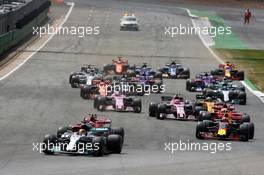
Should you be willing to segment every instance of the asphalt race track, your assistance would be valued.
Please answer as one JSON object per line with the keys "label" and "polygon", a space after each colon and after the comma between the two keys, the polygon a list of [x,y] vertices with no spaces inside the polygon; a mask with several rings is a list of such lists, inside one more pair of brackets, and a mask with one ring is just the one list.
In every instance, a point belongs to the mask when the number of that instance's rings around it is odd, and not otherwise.
{"label": "asphalt race track", "polygon": [[[171,121],[166,120],[162,121],[148,117],[148,105],[151,101],[159,99],[159,95],[143,96],[143,110],[142,114],[126,113],[117,113],[107,112],[99,113],[112,119],[115,126],[123,126],[126,131],[125,145],[121,155],[114,154],[99,158],[79,156],[46,156],[33,149],[32,143],[41,142],[44,135],[48,133],[55,133],[58,127],[78,121],[87,113],[98,112],[92,108],[92,101],[80,99],[79,89],[72,89],[68,83],[68,77],[71,72],[79,70],[80,66],[85,63],[94,64],[102,67],[104,63],[110,63],[113,58],[120,55],[126,57],[130,64],[139,64],[145,62],[156,68],[162,66],[173,57],[178,61],[189,67],[192,75],[199,72],[209,70],[216,67],[218,63],[203,44],[197,35],[184,35],[173,38],[164,35],[164,27],[169,25],[174,26],[179,24],[186,25],[193,25],[186,11],[171,6],[159,5],[151,5],[146,3],[106,0],[98,1],[74,0],[75,6],[69,18],[64,26],[100,26],[100,35],[80,38],[73,35],[56,35],[45,47],[14,73],[0,83],[0,175],[22,175],[39,174],[59,175],[74,174],[141,175],[204,174],[215,174],[250,175],[263,173],[264,157],[264,131],[263,104],[248,91],[248,104],[244,106],[238,106],[238,109],[250,114],[256,127],[254,140],[247,142],[232,142],[232,150],[219,152],[213,154],[208,151],[176,151],[172,154],[164,149],[165,142],[214,142],[227,142],[225,141],[200,141],[195,138],[195,122]],[[140,21],[140,31],[136,32],[124,31],[119,31],[119,20],[125,10],[136,14]],[[166,93],[180,92],[188,99],[194,99],[194,94],[185,91],[185,80],[166,80]],[[62,7],[67,14],[68,8]]]}

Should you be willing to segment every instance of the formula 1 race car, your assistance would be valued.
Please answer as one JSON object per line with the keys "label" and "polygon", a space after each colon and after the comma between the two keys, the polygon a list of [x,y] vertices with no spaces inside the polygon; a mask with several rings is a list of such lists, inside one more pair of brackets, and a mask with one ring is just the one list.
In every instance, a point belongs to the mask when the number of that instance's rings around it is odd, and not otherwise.
{"label": "formula 1 race car", "polygon": [[201,73],[196,75],[195,79],[188,79],[186,82],[186,89],[187,91],[196,92],[200,92],[204,90],[204,89],[212,86],[216,81],[213,76],[207,73]]}
{"label": "formula 1 race car", "polygon": [[48,155],[57,154],[64,154],[85,155],[102,156],[105,154],[113,153],[117,153],[120,154],[122,150],[123,144],[123,139],[120,135],[114,134],[106,135],[106,136],[99,134],[98,136],[96,130],[92,131],[85,131],[84,129],[80,129],[78,132],[74,132],[69,130],[62,134],[60,138],[59,138],[55,135],[46,135],[43,140],[42,147],[43,153]]}
{"label": "formula 1 race car", "polygon": [[60,127],[57,132],[57,135],[47,135],[44,137],[42,150],[44,154],[53,154],[57,153],[74,154],[92,155],[97,156],[103,156],[104,154],[115,153],[121,153],[124,140],[125,133],[123,127],[115,128],[111,126],[112,122],[111,120],[102,117],[98,118],[96,114],[89,114],[88,116],[84,117],[83,121],[79,123],[67,126]]}
{"label": "formula 1 race car", "polygon": [[189,101],[183,102],[183,97],[177,94],[178,95],[170,96],[162,96],[161,102],[159,103],[157,103],[151,102],[149,106],[149,116],[151,117],[155,117],[158,119],[167,119],[186,120],[196,120],[189,117],[191,115],[193,115],[193,104],[190,102]]}
{"label": "formula 1 race car", "polygon": [[240,88],[234,87],[235,88],[231,87],[223,86],[217,90],[210,90],[210,89],[203,91],[203,94],[199,95],[200,94],[196,95],[197,100],[198,99],[204,99],[208,97],[211,97],[215,99],[221,100],[222,102],[235,104],[246,105],[247,100],[247,96],[245,91],[241,90]]}
{"label": "formula 1 race car", "polygon": [[212,70],[211,73],[213,76],[218,77],[218,79],[220,79],[226,77],[233,80],[244,80],[244,71],[240,71],[235,68],[234,64],[229,63],[231,62],[227,62],[224,64],[220,64],[218,69]]}
{"label": "formula 1 race car", "polygon": [[232,140],[236,140],[247,141],[254,138],[254,125],[255,124],[246,122],[241,124],[233,120],[229,121],[226,119],[218,119],[217,121],[205,120],[201,122],[198,122],[197,126],[196,127],[196,138],[201,139],[217,139]]}
{"label": "formula 1 race car", "polygon": [[112,94],[116,91],[118,91],[127,96],[143,96],[145,93],[144,89],[141,88],[141,85],[135,82],[132,82],[131,79],[123,78],[119,81],[115,81],[110,84],[111,88],[109,89],[108,90],[109,93],[107,94]]}
{"label": "formula 1 race car", "polygon": [[228,106],[220,104],[215,104],[213,107],[214,111],[200,111],[198,118],[198,121],[208,120],[215,121],[222,118],[227,117],[229,120],[236,121],[236,122],[241,124],[246,122],[250,122],[251,120],[249,115],[245,113],[239,113],[235,111],[233,106]]}
{"label": "formula 1 race car", "polygon": [[226,108],[230,111],[233,111],[235,109],[234,105],[230,104],[227,104],[217,100],[218,99],[213,99],[212,97],[208,97],[205,99],[200,99],[195,101],[194,104],[194,115],[199,119],[201,112],[205,112],[205,111],[209,113],[214,113],[221,110],[222,108]]}
{"label": "formula 1 race car", "polygon": [[162,74],[158,72],[157,72],[152,68],[147,65],[147,63],[143,63],[141,66],[137,66],[135,65],[131,66],[128,72],[128,77],[144,76],[150,76],[154,78],[162,78]]}
{"label": "formula 1 race car", "polygon": [[224,89],[237,90],[245,92],[245,86],[241,85],[243,84],[236,83],[233,81],[226,78],[225,78],[221,81],[217,81],[209,86],[209,89],[216,90],[220,89]]}
{"label": "formula 1 race car", "polygon": [[81,71],[77,72],[74,72],[70,74],[69,79],[69,85],[70,83],[72,88],[76,88],[80,87],[81,84],[84,84],[91,85],[93,80],[95,79],[99,79],[102,76],[98,68],[93,67],[95,66],[89,65],[84,65],[81,67]]}
{"label": "formula 1 race car", "polygon": [[144,90],[144,92],[161,93],[165,91],[163,81],[161,78],[155,78],[152,76],[141,76],[137,75],[136,77],[132,77],[131,79],[131,83],[136,83],[137,87],[141,86],[139,87]]}
{"label": "formula 1 race car", "polygon": [[162,73],[162,77],[166,78],[175,79],[186,79],[190,78],[190,72],[189,68],[185,68],[181,65],[183,64],[179,64],[174,61],[170,62],[172,63],[167,64],[163,67],[158,70]]}
{"label": "formula 1 race car", "polygon": [[103,69],[103,72],[106,74],[114,75],[115,74],[121,75],[126,74],[128,69],[129,69],[130,66],[128,64],[128,60],[125,60],[121,58],[123,57],[118,57],[118,60],[112,60],[112,64],[105,65]]}
{"label": "formula 1 race car", "polygon": [[107,96],[109,91],[110,91],[109,88],[110,88],[111,80],[105,79],[102,80],[94,81],[92,85],[82,85],[80,88],[80,96],[84,99],[94,99],[96,95]]}
{"label": "formula 1 race car", "polygon": [[72,125],[59,127],[59,128],[57,131],[57,138],[61,138],[61,137],[64,133],[68,131],[77,132],[81,129],[83,129],[86,131],[92,131],[96,133],[98,135],[108,135],[115,134],[120,135],[123,139],[124,141],[125,132],[123,128],[121,127],[112,127],[112,122],[111,120],[104,117],[97,118],[97,114],[89,114],[88,116],[84,117],[84,119],[80,122]]}
{"label": "formula 1 race car", "polygon": [[131,112],[140,113],[142,109],[142,104],[141,99],[136,98],[134,97],[130,97],[126,96],[119,92],[115,92],[110,96],[97,96],[94,100],[94,108],[95,108],[100,111],[110,110],[115,111],[122,112],[126,111]]}

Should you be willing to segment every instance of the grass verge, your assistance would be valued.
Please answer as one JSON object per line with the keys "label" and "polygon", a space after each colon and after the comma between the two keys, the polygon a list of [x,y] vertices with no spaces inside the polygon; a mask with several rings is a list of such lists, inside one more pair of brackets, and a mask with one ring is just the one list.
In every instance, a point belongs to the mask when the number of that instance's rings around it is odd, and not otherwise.
{"label": "grass verge", "polygon": [[233,63],[238,66],[245,71],[246,75],[246,76],[257,88],[263,92],[264,90],[264,52],[263,50],[259,50],[239,49],[215,49],[215,50],[221,57],[222,58]]}

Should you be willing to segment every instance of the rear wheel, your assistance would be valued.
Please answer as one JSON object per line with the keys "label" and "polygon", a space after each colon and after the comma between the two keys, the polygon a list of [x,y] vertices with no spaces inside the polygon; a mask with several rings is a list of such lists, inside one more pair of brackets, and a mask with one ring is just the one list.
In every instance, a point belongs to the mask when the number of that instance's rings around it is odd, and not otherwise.
{"label": "rear wheel", "polygon": [[188,67],[185,71],[185,79],[189,79],[190,77],[190,71]]}
{"label": "rear wheel", "polygon": [[121,128],[111,128],[111,134],[113,134],[120,135],[122,138],[122,144],[124,141],[125,133],[124,128],[120,127]]}
{"label": "rear wheel", "polygon": [[151,117],[155,117],[155,116],[157,109],[158,104],[151,102],[149,106],[149,116]]}
{"label": "rear wheel", "polygon": [[120,135],[112,134],[114,135],[109,135],[107,138],[107,148],[114,153],[120,154],[122,150],[123,143],[122,139],[123,140]]}
{"label": "rear wheel", "polygon": [[198,121],[209,120],[213,119],[212,118],[211,114],[209,112],[205,111],[200,111],[198,117]]}
{"label": "rear wheel", "polygon": [[248,123],[244,123],[240,125],[239,133],[240,139],[241,141],[245,141],[245,142],[249,140],[249,127]]}
{"label": "rear wheel", "polygon": [[97,95],[94,99],[93,107],[96,109],[97,109],[98,102],[98,98]]}
{"label": "rear wheel", "polygon": [[249,123],[250,121],[250,116],[247,114],[243,114],[241,118],[241,123],[245,123],[245,122]]}
{"label": "rear wheel", "polygon": [[105,109],[106,98],[102,97],[99,97],[97,103],[97,110],[102,111],[106,110]]}
{"label": "rear wheel", "polygon": [[254,123],[248,123],[249,131],[249,139],[254,139]]}
{"label": "rear wheel", "polygon": [[156,114],[156,118],[159,119],[163,120],[164,118],[164,116],[160,116],[166,114],[166,105],[164,104],[160,104],[162,105],[158,105]]}
{"label": "rear wheel", "polygon": [[190,81],[191,80],[187,79],[186,84],[186,90],[189,91],[190,91]]}
{"label": "rear wheel", "polygon": [[239,72],[238,73],[239,80],[244,80],[244,71],[241,71]]}
{"label": "rear wheel", "polygon": [[141,113],[142,107],[142,103],[140,99],[134,99],[133,103],[134,105],[133,104],[134,108],[134,112],[137,113]]}
{"label": "rear wheel", "polygon": [[103,137],[94,137],[92,141],[93,148],[94,154],[93,152],[93,156],[98,157],[100,157],[104,155],[104,151],[105,143]]}
{"label": "rear wheel", "polygon": [[199,122],[196,127],[196,138],[199,139],[204,139],[204,136],[202,134],[203,132],[207,132],[207,123],[205,122]]}

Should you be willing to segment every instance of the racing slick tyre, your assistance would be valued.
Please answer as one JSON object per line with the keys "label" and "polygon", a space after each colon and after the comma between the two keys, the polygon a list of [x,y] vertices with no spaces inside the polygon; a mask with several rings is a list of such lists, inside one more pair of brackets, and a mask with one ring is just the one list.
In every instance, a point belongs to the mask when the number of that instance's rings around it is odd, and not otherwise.
{"label": "racing slick tyre", "polygon": [[196,87],[195,82],[190,82],[189,86],[189,90],[187,91],[194,92],[195,92],[196,89],[194,88]]}
{"label": "racing slick tyre", "polygon": [[97,110],[102,111],[106,110],[105,109],[106,98],[104,97],[98,97],[97,106]]}
{"label": "racing slick tyre", "polygon": [[105,65],[103,69],[103,72],[107,74],[110,74],[110,72],[114,71],[114,65],[108,64],[109,65]]}
{"label": "racing slick tyre", "polygon": [[112,134],[111,136],[110,134],[107,138],[107,146],[108,150],[113,152],[114,153],[120,154],[122,150],[123,142],[123,140],[121,136],[120,135]]}
{"label": "racing slick tyre", "polygon": [[98,97],[97,95],[94,99],[93,107],[96,109],[97,109],[98,101]]}
{"label": "racing slick tyre", "polygon": [[205,111],[200,111],[199,115],[198,116],[198,121],[211,120],[212,118],[211,114],[209,112]]}
{"label": "racing slick tyre", "polygon": [[54,135],[49,135],[49,134],[45,136],[43,140],[42,149],[44,154],[49,155],[53,155],[54,153],[55,152],[51,151],[52,147],[54,147],[57,142],[57,137]]}
{"label": "racing slick tyre", "polygon": [[249,123],[250,121],[250,116],[247,114],[243,114],[241,118],[241,123],[245,123],[245,122]]}
{"label": "racing slick tyre", "polygon": [[84,99],[85,99],[85,93],[83,89],[81,87],[80,92],[80,97]]}
{"label": "racing slick tyre", "polygon": [[186,90],[189,91],[190,91],[190,81],[192,80],[188,79],[186,81]]}
{"label": "racing slick tyre", "polygon": [[72,80],[73,74],[70,74],[69,79],[69,84],[72,84]]}
{"label": "racing slick tyre", "polygon": [[194,109],[194,115],[196,119],[198,119],[200,112],[200,111],[204,111],[204,108],[201,106],[195,106]]}
{"label": "racing slick tyre", "polygon": [[249,124],[248,123],[244,123],[240,125],[239,132],[239,136],[241,141],[245,141],[245,142],[249,140]]}
{"label": "racing slick tyre", "polygon": [[244,79],[244,71],[239,71],[237,74],[239,78],[239,80],[243,81]]}
{"label": "racing slick tyre", "polygon": [[156,103],[151,102],[149,105],[149,116],[151,117],[155,117],[156,112],[157,110],[158,104]]}
{"label": "racing slick tyre", "polygon": [[71,83],[71,87],[74,88],[79,88],[73,83]]}
{"label": "racing slick tyre", "polygon": [[57,133],[57,138],[60,138],[64,133],[68,131],[72,131],[72,128],[69,126],[62,126],[58,128]]}
{"label": "racing slick tyre", "polygon": [[249,139],[253,139],[254,137],[254,123],[248,123],[249,127]]}
{"label": "racing slick tyre", "polygon": [[124,128],[120,127],[118,128],[111,128],[111,134],[120,135],[122,138],[122,144],[124,141],[125,133]]}
{"label": "racing slick tyre", "polygon": [[105,145],[104,138],[102,137],[94,137],[92,141],[93,150],[94,152],[93,151],[93,156],[98,157],[100,157],[104,155],[104,149]]}
{"label": "racing slick tyre", "polygon": [[245,92],[241,92],[239,93],[237,98],[239,99],[239,104],[242,105],[246,105],[247,100],[246,93]]}
{"label": "racing slick tyre", "polygon": [[186,68],[183,73],[184,74],[184,78],[187,79],[191,78],[190,77],[190,72],[189,68]]}
{"label": "racing slick tyre", "polygon": [[91,94],[93,93],[92,88],[91,86],[87,86],[82,88],[81,89],[80,96],[84,99],[91,99]]}
{"label": "racing slick tyre", "polygon": [[160,104],[162,105],[158,105],[156,113],[156,118],[159,119],[163,120],[165,118],[161,117],[161,113],[162,114],[166,113],[166,105],[164,104]]}
{"label": "racing slick tyre", "polygon": [[207,126],[208,125],[207,122],[203,121],[205,122],[198,122],[197,126],[196,127],[196,138],[199,139],[204,139],[204,136],[200,133],[204,132],[207,132],[208,131]]}
{"label": "racing slick tyre", "polygon": [[142,108],[142,104],[141,99],[134,99],[133,102],[133,106],[135,114],[136,113],[141,113]]}

